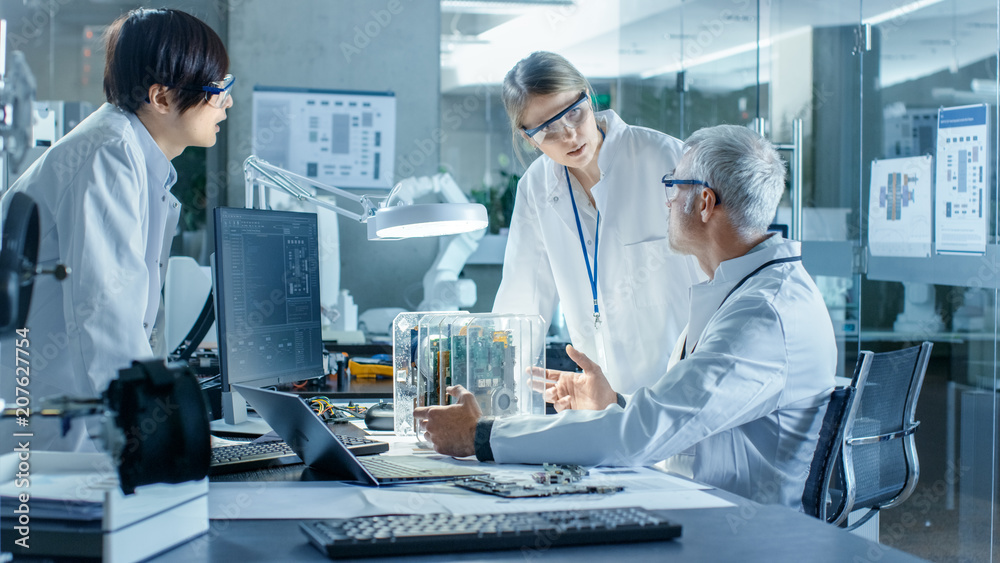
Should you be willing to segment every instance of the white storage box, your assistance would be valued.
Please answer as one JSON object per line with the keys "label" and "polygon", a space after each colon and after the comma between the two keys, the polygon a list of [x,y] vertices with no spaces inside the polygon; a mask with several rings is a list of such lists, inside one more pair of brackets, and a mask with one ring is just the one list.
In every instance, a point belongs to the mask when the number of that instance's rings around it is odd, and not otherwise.
{"label": "white storage box", "polygon": [[2,550],[19,555],[100,558],[105,562],[122,563],[143,560],[205,533],[208,529],[208,479],[177,484],[156,484],[138,487],[133,495],[124,495],[119,487],[116,467],[107,454],[30,451],[27,460],[19,459],[17,452],[0,456],[0,521],[2,525]]}

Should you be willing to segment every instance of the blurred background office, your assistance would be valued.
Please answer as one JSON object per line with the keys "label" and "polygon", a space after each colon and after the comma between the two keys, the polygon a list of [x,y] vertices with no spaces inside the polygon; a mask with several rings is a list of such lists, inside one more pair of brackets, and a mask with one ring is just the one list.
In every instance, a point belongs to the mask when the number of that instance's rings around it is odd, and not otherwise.
{"label": "blurred background office", "polygon": [[[0,0],[0,18],[7,19],[8,49],[23,51],[37,82],[35,141],[29,160],[103,102],[103,28],[124,11],[140,6],[184,9],[209,23],[225,40],[235,76],[234,103],[215,148],[189,149],[174,162],[180,178],[174,191],[185,207],[173,252],[206,265],[212,243],[211,208],[245,205],[243,161],[258,147],[290,134],[286,119],[252,114],[255,87],[392,93],[396,99],[393,152],[384,188],[357,190],[385,194],[394,181],[449,172],[465,198],[486,204],[491,218],[488,233],[447,265],[473,294],[453,297],[471,311],[490,311],[498,283],[514,189],[526,166],[515,157],[510,129],[499,98],[499,83],[514,63],[536,49],[559,52],[575,64],[594,85],[600,107],[615,109],[627,123],[653,128],[682,139],[700,127],[732,122],[756,128],[781,147],[792,172],[787,196],[775,221],[804,243],[805,264],[824,292],[838,334],[843,372],[849,376],[859,349],[894,349],[911,342],[934,341],[934,353],[918,408],[921,479],[911,501],[881,515],[879,541],[935,561],[997,561],[997,443],[996,374],[998,269],[996,168],[1000,0],[507,0],[226,0],[139,2],[124,0]],[[368,241],[364,227],[342,218],[335,233],[325,237],[321,258],[339,267],[339,288],[348,292],[370,336],[386,333],[392,310],[415,310],[425,299],[423,278],[447,243],[432,239]],[[970,105],[985,112],[985,133],[963,157],[962,178],[981,193],[966,210],[977,218],[958,243],[943,230],[953,215],[931,217],[931,180],[941,152],[937,136],[939,109]],[[892,159],[928,156],[907,162],[907,185],[893,185]],[[7,164],[0,174],[3,189],[17,177]],[[905,219],[910,230],[885,231]],[[447,199],[438,192],[418,197]]]}

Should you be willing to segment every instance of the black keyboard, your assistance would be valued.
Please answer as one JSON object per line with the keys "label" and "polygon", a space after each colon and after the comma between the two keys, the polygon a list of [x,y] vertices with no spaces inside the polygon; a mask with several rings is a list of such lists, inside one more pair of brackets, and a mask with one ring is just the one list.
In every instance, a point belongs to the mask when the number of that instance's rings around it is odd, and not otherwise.
{"label": "black keyboard", "polygon": [[[284,441],[272,441],[222,446],[212,448],[209,475],[215,475],[284,466],[303,462]],[[375,454],[384,452],[389,449],[388,443],[363,437],[336,435],[356,456]]]}
{"label": "black keyboard", "polygon": [[307,521],[299,524],[313,544],[331,558],[340,558],[525,548],[536,549],[540,547],[670,540],[681,535],[681,526],[668,520],[659,512],[633,507],[626,508],[588,509],[472,515],[432,514],[375,516],[346,519]]}

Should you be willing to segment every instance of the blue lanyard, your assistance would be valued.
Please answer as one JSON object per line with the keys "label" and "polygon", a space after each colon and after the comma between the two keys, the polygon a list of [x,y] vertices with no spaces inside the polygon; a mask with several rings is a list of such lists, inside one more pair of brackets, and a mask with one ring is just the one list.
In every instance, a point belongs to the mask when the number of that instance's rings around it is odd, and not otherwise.
{"label": "blue lanyard", "polygon": [[[727,299],[752,277],[764,269],[772,265],[792,262],[802,262],[801,254],[797,256],[793,256],[771,260],[763,264],[742,278],[724,297],[717,310],[720,309]],[[687,355],[686,350],[687,337],[685,339],[680,356],[680,360],[685,359]],[[695,347],[698,346],[696,342]],[[694,349],[691,350],[693,354]]]}
{"label": "blue lanyard", "polygon": [[597,289],[597,276],[600,222],[600,212],[598,209],[597,218],[597,222],[594,243],[595,248],[593,269],[592,271],[587,251],[581,223],[572,188],[568,171],[568,167],[563,166],[572,203],[580,240],[588,275],[592,290],[594,314],[595,329],[599,327],[601,322],[598,302]]}

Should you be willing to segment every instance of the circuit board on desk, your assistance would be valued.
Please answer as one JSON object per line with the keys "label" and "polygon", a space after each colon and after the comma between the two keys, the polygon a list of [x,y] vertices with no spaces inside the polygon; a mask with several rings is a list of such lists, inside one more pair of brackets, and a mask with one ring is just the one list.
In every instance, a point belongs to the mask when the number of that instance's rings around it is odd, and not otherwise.
{"label": "circuit board on desk", "polygon": [[549,485],[500,481],[488,476],[478,476],[454,480],[454,485],[465,489],[506,498],[518,498],[541,497],[570,494],[612,494],[622,491],[625,487],[618,486],[567,484]]}

